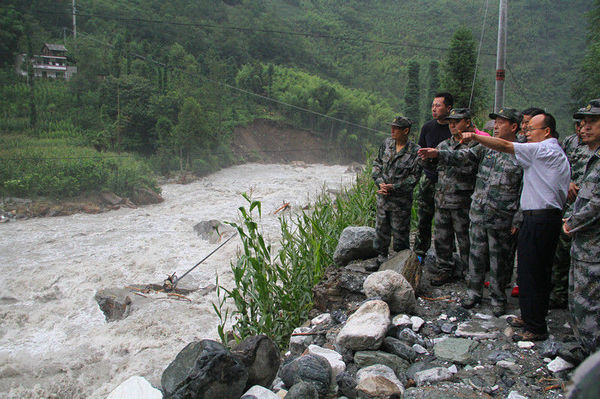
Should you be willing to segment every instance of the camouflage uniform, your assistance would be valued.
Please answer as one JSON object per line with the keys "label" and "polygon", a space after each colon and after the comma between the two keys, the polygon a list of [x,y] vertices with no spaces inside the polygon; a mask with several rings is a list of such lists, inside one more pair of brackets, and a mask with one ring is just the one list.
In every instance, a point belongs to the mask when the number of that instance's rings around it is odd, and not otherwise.
{"label": "camouflage uniform", "polygon": [[[551,307],[560,307],[567,303],[568,293],[568,279],[570,263],[570,258],[571,238],[563,233],[561,233],[555,254],[552,271],[552,290],[550,294],[550,299]],[[571,181],[579,185],[583,176],[587,162],[591,154],[587,146],[581,142],[576,133],[564,139],[562,145],[571,166]],[[572,204],[565,205],[565,218],[569,216],[572,210]]]}
{"label": "camouflage uniform", "polygon": [[571,266],[569,276],[569,310],[574,320],[573,327],[576,335],[583,348],[591,354],[600,348],[600,148],[590,156],[571,215],[567,222],[573,237],[571,249]]}
{"label": "camouflage uniform", "polygon": [[511,255],[514,251],[516,236],[511,234],[511,228],[519,226],[522,216],[518,210],[522,183],[523,169],[514,163],[511,155],[495,151],[483,146],[479,145],[472,148],[453,152],[441,151],[438,156],[442,162],[449,164],[458,164],[471,160],[479,164],[469,215],[470,223],[469,233],[470,241],[469,265],[467,283],[471,296],[481,298],[486,268],[490,269],[490,295],[493,305],[502,305],[506,303],[505,287],[507,283],[508,270],[512,270]]}
{"label": "camouflage uniform", "polygon": [[390,235],[393,235],[393,251],[398,251],[409,248],[409,237],[413,190],[419,179],[422,169],[420,160],[417,153],[420,147],[410,141],[396,154],[396,142],[391,138],[387,138],[379,149],[378,155],[373,164],[373,171],[372,176],[378,187],[380,183],[394,184],[393,189],[390,195],[377,194],[376,237],[374,244],[375,250],[381,255],[387,255],[390,243]]}
{"label": "camouflage uniform", "polygon": [[[469,226],[469,210],[472,194],[474,189],[477,164],[470,159],[459,165],[448,165],[442,162],[438,163],[438,180],[434,197],[435,203],[435,214],[434,218],[435,224],[434,245],[438,262],[438,274],[443,275],[451,275],[455,273],[462,277],[462,272],[452,259],[455,235],[458,242],[460,256],[464,267],[468,266],[469,247],[470,249],[468,232]],[[440,151],[455,151],[476,146],[478,143],[461,144],[452,137],[440,143],[436,148]]]}

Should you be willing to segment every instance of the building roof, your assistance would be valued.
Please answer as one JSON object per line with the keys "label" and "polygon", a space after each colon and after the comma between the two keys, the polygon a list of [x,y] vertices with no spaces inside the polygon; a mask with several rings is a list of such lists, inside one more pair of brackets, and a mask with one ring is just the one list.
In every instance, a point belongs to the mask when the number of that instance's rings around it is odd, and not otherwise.
{"label": "building roof", "polygon": [[66,52],[67,50],[65,46],[61,44],[57,44],[46,43],[43,45],[49,49],[47,50],[54,51],[61,51]]}

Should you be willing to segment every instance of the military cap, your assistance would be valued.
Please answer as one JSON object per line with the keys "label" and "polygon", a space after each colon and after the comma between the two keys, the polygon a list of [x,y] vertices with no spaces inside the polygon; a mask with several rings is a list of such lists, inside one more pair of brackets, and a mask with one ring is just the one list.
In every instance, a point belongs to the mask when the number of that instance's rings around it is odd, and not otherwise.
{"label": "military cap", "polygon": [[468,119],[472,118],[471,110],[468,108],[455,108],[450,111],[450,112],[446,119],[456,119],[454,120]]}
{"label": "military cap", "polygon": [[589,116],[600,115],[600,99],[592,99],[594,100],[590,100],[588,104],[584,107],[579,109],[573,116],[573,118],[578,119],[582,119],[586,116]]}
{"label": "military cap", "polygon": [[395,118],[391,124],[391,126],[399,127],[400,128],[404,128],[411,127],[413,123],[413,121],[407,118],[402,116],[399,116]]}
{"label": "military cap", "polygon": [[501,108],[499,112],[497,113],[490,113],[489,116],[492,119],[501,118],[509,120],[511,122],[516,123],[520,123],[521,119],[521,115],[520,114],[516,109],[512,108]]}

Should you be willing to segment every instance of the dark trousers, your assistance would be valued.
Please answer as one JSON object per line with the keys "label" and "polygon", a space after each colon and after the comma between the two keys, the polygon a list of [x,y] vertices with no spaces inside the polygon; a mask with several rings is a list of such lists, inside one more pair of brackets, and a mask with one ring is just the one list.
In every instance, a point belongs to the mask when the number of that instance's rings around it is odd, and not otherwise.
{"label": "dark trousers", "polygon": [[521,312],[521,316],[525,323],[525,329],[535,333],[547,333],[546,317],[548,312],[549,295],[551,290],[551,275],[553,260],[562,224],[562,216],[560,210],[541,210],[539,211],[524,211],[524,220],[518,238],[518,273],[519,301]]}

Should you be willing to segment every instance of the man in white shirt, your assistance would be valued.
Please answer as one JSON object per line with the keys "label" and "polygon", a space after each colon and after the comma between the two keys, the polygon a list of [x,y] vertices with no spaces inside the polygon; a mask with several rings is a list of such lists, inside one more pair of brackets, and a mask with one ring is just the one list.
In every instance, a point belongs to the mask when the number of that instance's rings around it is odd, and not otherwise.
{"label": "man in white shirt", "polygon": [[546,316],[548,311],[549,294],[551,287],[551,270],[555,251],[562,223],[562,209],[566,201],[570,178],[570,168],[568,160],[557,139],[555,119],[548,112],[533,117],[530,121],[526,133],[527,143],[517,143],[494,137],[488,137],[471,134],[463,134],[463,141],[476,141],[494,150],[513,154],[515,163],[523,167],[524,173],[520,205],[523,212],[523,220],[518,239],[518,272],[519,302],[521,310],[521,318],[511,318],[507,320],[512,326],[525,328],[523,332],[515,334],[514,340],[542,340],[547,338]]}

